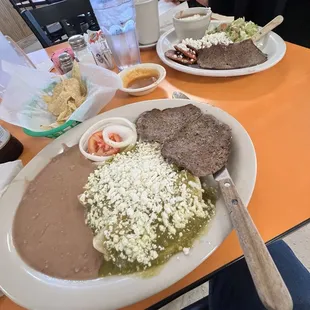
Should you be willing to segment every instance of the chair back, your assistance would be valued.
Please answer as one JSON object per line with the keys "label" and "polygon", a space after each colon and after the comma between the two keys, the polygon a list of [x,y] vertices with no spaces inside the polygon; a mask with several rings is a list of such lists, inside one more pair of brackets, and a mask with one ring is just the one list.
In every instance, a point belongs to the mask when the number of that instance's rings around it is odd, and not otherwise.
{"label": "chair back", "polygon": [[77,17],[78,15],[85,14],[89,12],[93,13],[92,8],[88,0],[66,0],[64,1],[45,6],[37,8],[31,11],[32,16],[34,17],[37,22],[41,27],[49,25],[62,20],[66,20]]}
{"label": "chair back", "polygon": [[33,32],[37,37],[43,47],[47,47],[53,45],[53,42],[46,32],[47,31],[42,30],[47,26],[58,22],[65,28],[65,32],[68,36],[72,35],[66,27],[66,20],[75,19],[81,15],[85,13],[86,17],[90,15],[92,20],[94,20],[97,24],[96,19],[91,6],[88,0],[65,0],[60,2],[44,6],[39,7],[31,10],[26,10],[24,9],[21,13],[21,15],[27,24]]}
{"label": "chair back", "polygon": [[19,12],[24,8],[36,8],[41,6],[44,5],[52,4],[53,3],[63,1],[61,0],[24,0],[26,1],[20,0],[9,0],[13,7]]}

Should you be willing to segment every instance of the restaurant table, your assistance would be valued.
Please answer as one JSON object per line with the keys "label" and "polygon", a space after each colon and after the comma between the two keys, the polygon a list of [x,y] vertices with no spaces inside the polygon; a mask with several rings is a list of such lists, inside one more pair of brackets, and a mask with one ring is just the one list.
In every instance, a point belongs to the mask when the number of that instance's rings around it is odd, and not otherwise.
{"label": "restaurant table", "polygon": [[[310,50],[291,44],[287,43],[287,53],[281,62],[267,71],[247,76],[224,78],[201,77],[190,75],[173,70],[166,66],[167,74],[166,78],[153,93],[140,97],[132,97],[119,91],[110,103],[101,112],[140,101],[164,98],[171,98],[172,92],[176,90],[180,90],[193,99],[210,103],[226,111],[238,120],[244,127],[250,135],[255,147],[258,164],[257,178],[254,192],[248,208],[251,215],[262,237],[265,242],[281,237],[309,222],[310,214],[310,192],[309,188],[310,152]],[[161,306],[206,281],[219,269],[240,257],[242,253],[234,230],[210,257],[189,274],[173,285],[163,291],[133,305],[123,308],[127,310],[148,308],[157,309]],[[2,122],[5,127],[24,144],[24,151],[21,158],[25,165],[41,150],[52,141],[51,139],[30,137],[23,133],[22,129]],[[154,62],[163,65],[157,56],[156,51],[152,49],[141,52],[142,62]],[[0,310],[11,310],[22,309],[4,296],[0,301]],[[49,54],[67,45],[63,44],[46,49]]]}

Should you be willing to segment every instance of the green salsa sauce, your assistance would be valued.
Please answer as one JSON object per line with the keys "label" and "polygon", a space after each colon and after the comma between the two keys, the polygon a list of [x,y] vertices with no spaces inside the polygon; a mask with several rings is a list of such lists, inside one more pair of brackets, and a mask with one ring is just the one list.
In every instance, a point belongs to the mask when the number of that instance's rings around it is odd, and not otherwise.
{"label": "green salsa sauce", "polygon": [[[216,191],[213,187],[204,188],[203,199],[210,206],[208,209],[210,216],[209,218],[203,218],[195,217],[188,223],[184,229],[177,231],[175,238],[171,239],[167,232],[161,235],[157,241],[157,245],[162,245],[166,248],[159,253],[158,258],[152,261],[152,266],[146,269],[145,266],[136,262],[132,263],[120,258],[115,251],[116,262],[103,259],[99,272],[99,276],[102,277],[114,275],[124,275],[144,271],[145,276],[153,276],[155,268],[159,267],[165,263],[174,255],[180,252],[182,252],[183,248],[190,248],[196,239],[207,230],[208,224],[215,213]],[[194,178],[191,174],[186,172],[188,176],[188,180],[194,180]],[[182,231],[182,236],[178,235]]]}
{"label": "green salsa sauce", "polygon": [[[158,258],[152,261],[152,265],[149,269],[160,266],[167,262],[174,254],[181,252],[184,247],[187,248],[191,247],[197,238],[206,228],[208,223],[209,223],[210,219],[203,219],[197,217],[183,229],[183,236],[178,238],[173,239],[169,239],[165,233],[158,241],[158,245],[160,243],[165,244],[166,248],[159,254]],[[130,263],[126,260],[117,257],[116,262],[109,261],[103,260],[99,272],[99,276],[102,277],[113,275],[124,275],[144,271],[145,269],[143,265],[136,263]]]}

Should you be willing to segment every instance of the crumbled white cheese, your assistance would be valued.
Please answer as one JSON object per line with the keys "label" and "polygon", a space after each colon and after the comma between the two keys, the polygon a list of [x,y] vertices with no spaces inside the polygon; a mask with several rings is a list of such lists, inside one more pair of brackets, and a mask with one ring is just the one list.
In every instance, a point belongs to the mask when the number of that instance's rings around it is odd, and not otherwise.
{"label": "crumbled white cheese", "polygon": [[228,37],[226,33],[224,32],[220,32],[218,33],[210,34],[206,34],[201,40],[204,47],[209,47],[212,45],[216,45],[221,44],[228,45],[232,43],[233,43]]}
{"label": "crumbled white cheese", "polygon": [[225,32],[221,32],[217,33],[211,34],[206,34],[203,38],[199,40],[195,40],[191,38],[187,38],[182,41],[182,44],[188,45],[198,50],[202,48],[209,48],[210,46],[219,44],[228,45],[233,43],[229,38]]}
{"label": "crumbled white cheese", "polygon": [[[168,234],[169,238],[173,239],[183,235],[182,231],[193,217],[210,218],[208,207],[200,196],[202,189],[193,182],[189,186],[184,183],[187,177],[186,171],[177,172],[173,166],[167,163],[161,155],[159,144],[137,143],[136,149],[125,154],[119,153],[114,157],[112,162],[100,166],[89,176],[84,193],[80,196],[80,200],[87,208],[86,222],[96,234],[102,231],[105,258],[114,261],[116,252],[123,259],[133,262],[137,262],[147,267],[151,266],[151,262],[157,258],[160,251],[164,250],[163,246],[156,244],[162,234]],[[187,249],[183,248],[184,254]]]}
{"label": "crumbled white cheese", "polygon": [[182,44],[191,46],[192,47],[198,50],[202,48],[203,47],[202,45],[202,41],[200,40],[195,40],[191,38],[187,38],[182,41]]}

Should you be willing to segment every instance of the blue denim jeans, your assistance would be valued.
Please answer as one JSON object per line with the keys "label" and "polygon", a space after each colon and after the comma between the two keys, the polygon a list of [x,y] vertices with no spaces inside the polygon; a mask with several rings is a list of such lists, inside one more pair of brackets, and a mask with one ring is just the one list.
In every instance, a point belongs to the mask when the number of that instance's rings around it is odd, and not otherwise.
{"label": "blue denim jeans", "polygon": [[[202,299],[183,309],[190,310],[254,310],[264,310],[265,308],[261,302],[256,291],[248,269],[244,259],[243,259],[228,267],[222,271],[210,281],[209,296]],[[285,242],[281,241],[276,241],[268,247],[270,253],[289,290],[293,300],[294,306],[294,310],[310,310],[310,273],[297,258],[293,252]]]}

